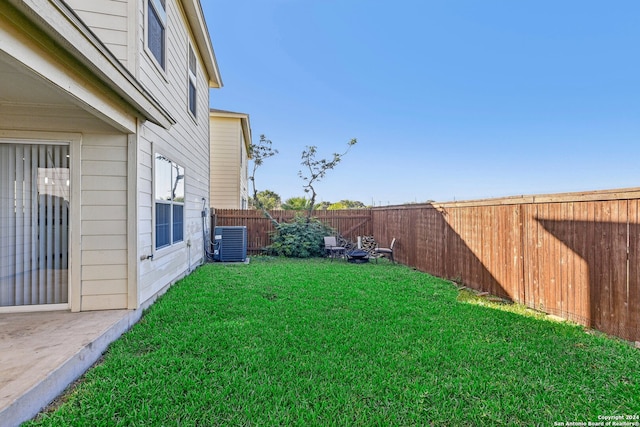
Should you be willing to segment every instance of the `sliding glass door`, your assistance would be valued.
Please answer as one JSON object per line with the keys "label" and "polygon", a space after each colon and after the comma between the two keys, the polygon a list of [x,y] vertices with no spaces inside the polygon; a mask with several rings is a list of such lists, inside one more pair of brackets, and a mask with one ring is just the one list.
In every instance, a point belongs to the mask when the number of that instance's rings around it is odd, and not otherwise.
{"label": "sliding glass door", "polygon": [[20,144],[0,142],[0,307],[67,303],[68,299],[70,170],[69,165],[69,146],[49,144]]}

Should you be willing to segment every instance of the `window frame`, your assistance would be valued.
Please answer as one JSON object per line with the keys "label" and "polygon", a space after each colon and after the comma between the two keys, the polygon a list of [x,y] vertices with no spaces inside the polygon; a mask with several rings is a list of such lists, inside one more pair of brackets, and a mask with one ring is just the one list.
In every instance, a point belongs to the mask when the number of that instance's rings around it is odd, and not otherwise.
{"label": "window frame", "polygon": [[[185,194],[186,190],[185,181],[186,172],[183,166],[159,152],[154,152],[153,171],[153,182],[154,196],[153,211],[154,221],[153,228],[154,232],[153,239],[153,250],[157,251],[172,247],[184,243],[185,229],[184,214],[185,216]],[[166,168],[159,167],[161,161],[168,163],[169,177],[168,176],[169,192],[168,196],[165,191],[163,196],[159,190],[162,183],[167,184]],[[160,206],[165,207],[164,211],[160,216]],[[176,214],[178,208],[180,213],[179,218]],[[183,183],[178,183],[180,179]]]}
{"label": "window frame", "polygon": [[[167,29],[168,17],[166,0],[146,0],[146,10],[145,31],[146,37],[145,48],[156,64],[162,72],[166,72],[167,62]],[[160,52],[161,58],[156,57],[156,53],[150,44],[151,40],[150,29],[150,23],[153,15],[157,20],[157,22],[161,29],[162,37],[160,41],[162,51]]]}
{"label": "window frame", "polygon": [[197,119],[198,96],[197,83],[197,74],[198,62],[196,54],[192,44],[189,41],[187,51],[187,108],[194,119]]}

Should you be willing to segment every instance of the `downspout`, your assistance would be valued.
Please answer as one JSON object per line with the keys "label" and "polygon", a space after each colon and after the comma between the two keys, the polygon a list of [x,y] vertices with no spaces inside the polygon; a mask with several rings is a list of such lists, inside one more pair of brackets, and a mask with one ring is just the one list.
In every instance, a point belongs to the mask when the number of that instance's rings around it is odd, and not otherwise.
{"label": "downspout", "polygon": [[188,273],[191,273],[192,270],[191,265],[191,258],[190,254],[191,244],[190,238],[189,240],[187,240],[188,258]]}
{"label": "downspout", "polygon": [[209,241],[208,236],[207,217],[206,200],[203,196],[202,201],[203,205],[202,206],[201,217],[202,215],[202,221],[203,243],[203,249],[201,265],[205,264],[208,256],[208,252],[207,247]]}

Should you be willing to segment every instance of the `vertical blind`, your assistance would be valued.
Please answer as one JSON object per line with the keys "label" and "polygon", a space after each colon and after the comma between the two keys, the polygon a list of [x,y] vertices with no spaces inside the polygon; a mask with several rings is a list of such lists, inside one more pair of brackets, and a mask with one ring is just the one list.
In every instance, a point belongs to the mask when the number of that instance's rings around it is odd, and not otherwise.
{"label": "vertical blind", "polygon": [[0,306],[9,306],[68,303],[69,227],[69,199],[70,177],[68,145],[0,143]]}

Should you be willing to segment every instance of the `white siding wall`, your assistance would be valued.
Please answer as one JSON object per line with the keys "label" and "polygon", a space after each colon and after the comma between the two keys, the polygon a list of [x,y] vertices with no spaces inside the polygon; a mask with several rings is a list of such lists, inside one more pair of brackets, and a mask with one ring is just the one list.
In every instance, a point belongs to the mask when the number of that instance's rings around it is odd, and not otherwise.
{"label": "white siding wall", "polygon": [[15,105],[0,105],[0,128],[19,130],[52,130],[66,132],[82,132],[87,129],[91,129],[95,132],[112,132],[114,128],[90,115],[76,107],[59,105],[54,106],[40,105],[31,105],[27,106]]}
{"label": "white siding wall", "polygon": [[127,139],[125,135],[111,134],[107,135],[85,134],[83,138],[82,152],[81,235],[82,266],[81,310],[89,310],[127,308]]}
{"label": "white siding wall", "polygon": [[241,208],[240,193],[241,178],[240,167],[241,144],[242,138],[241,120],[237,118],[219,117],[211,117],[210,124],[210,139],[211,143],[210,166],[210,193],[211,207],[222,209],[236,209]]}
{"label": "white siding wall", "polygon": [[128,18],[129,0],[66,0],[67,4],[72,8],[84,22],[100,39],[122,63],[126,66],[128,61]]}
{"label": "white siding wall", "polygon": [[[140,27],[138,33],[140,60],[139,80],[169,111],[178,123],[167,131],[149,123],[142,124],[138,146],[138,257],[154,254],[154,258],[140,262],[140,303],[144,302],[167,285],[184,275],[190,267],[198,265],[203,258],[202,198],[208,203],[209,191],[209,88],[202,62],[194,45],[198,61],[197,86],[198,99],[196,120],[191,116],[187,105],[188,48],[191,36],[187,29],[185,17],[179,5],[173,0],[167,0],[167,59],[166,70],[161,70],[145,47],[144,32],[145,1],[139,1]],[[154,207],[152,179],[153,152],[160,152],[185,168],[185,229],[184,242],[154,252],[153,232],[153,215]],[[192,243],[190,249],[186,242]]]}

